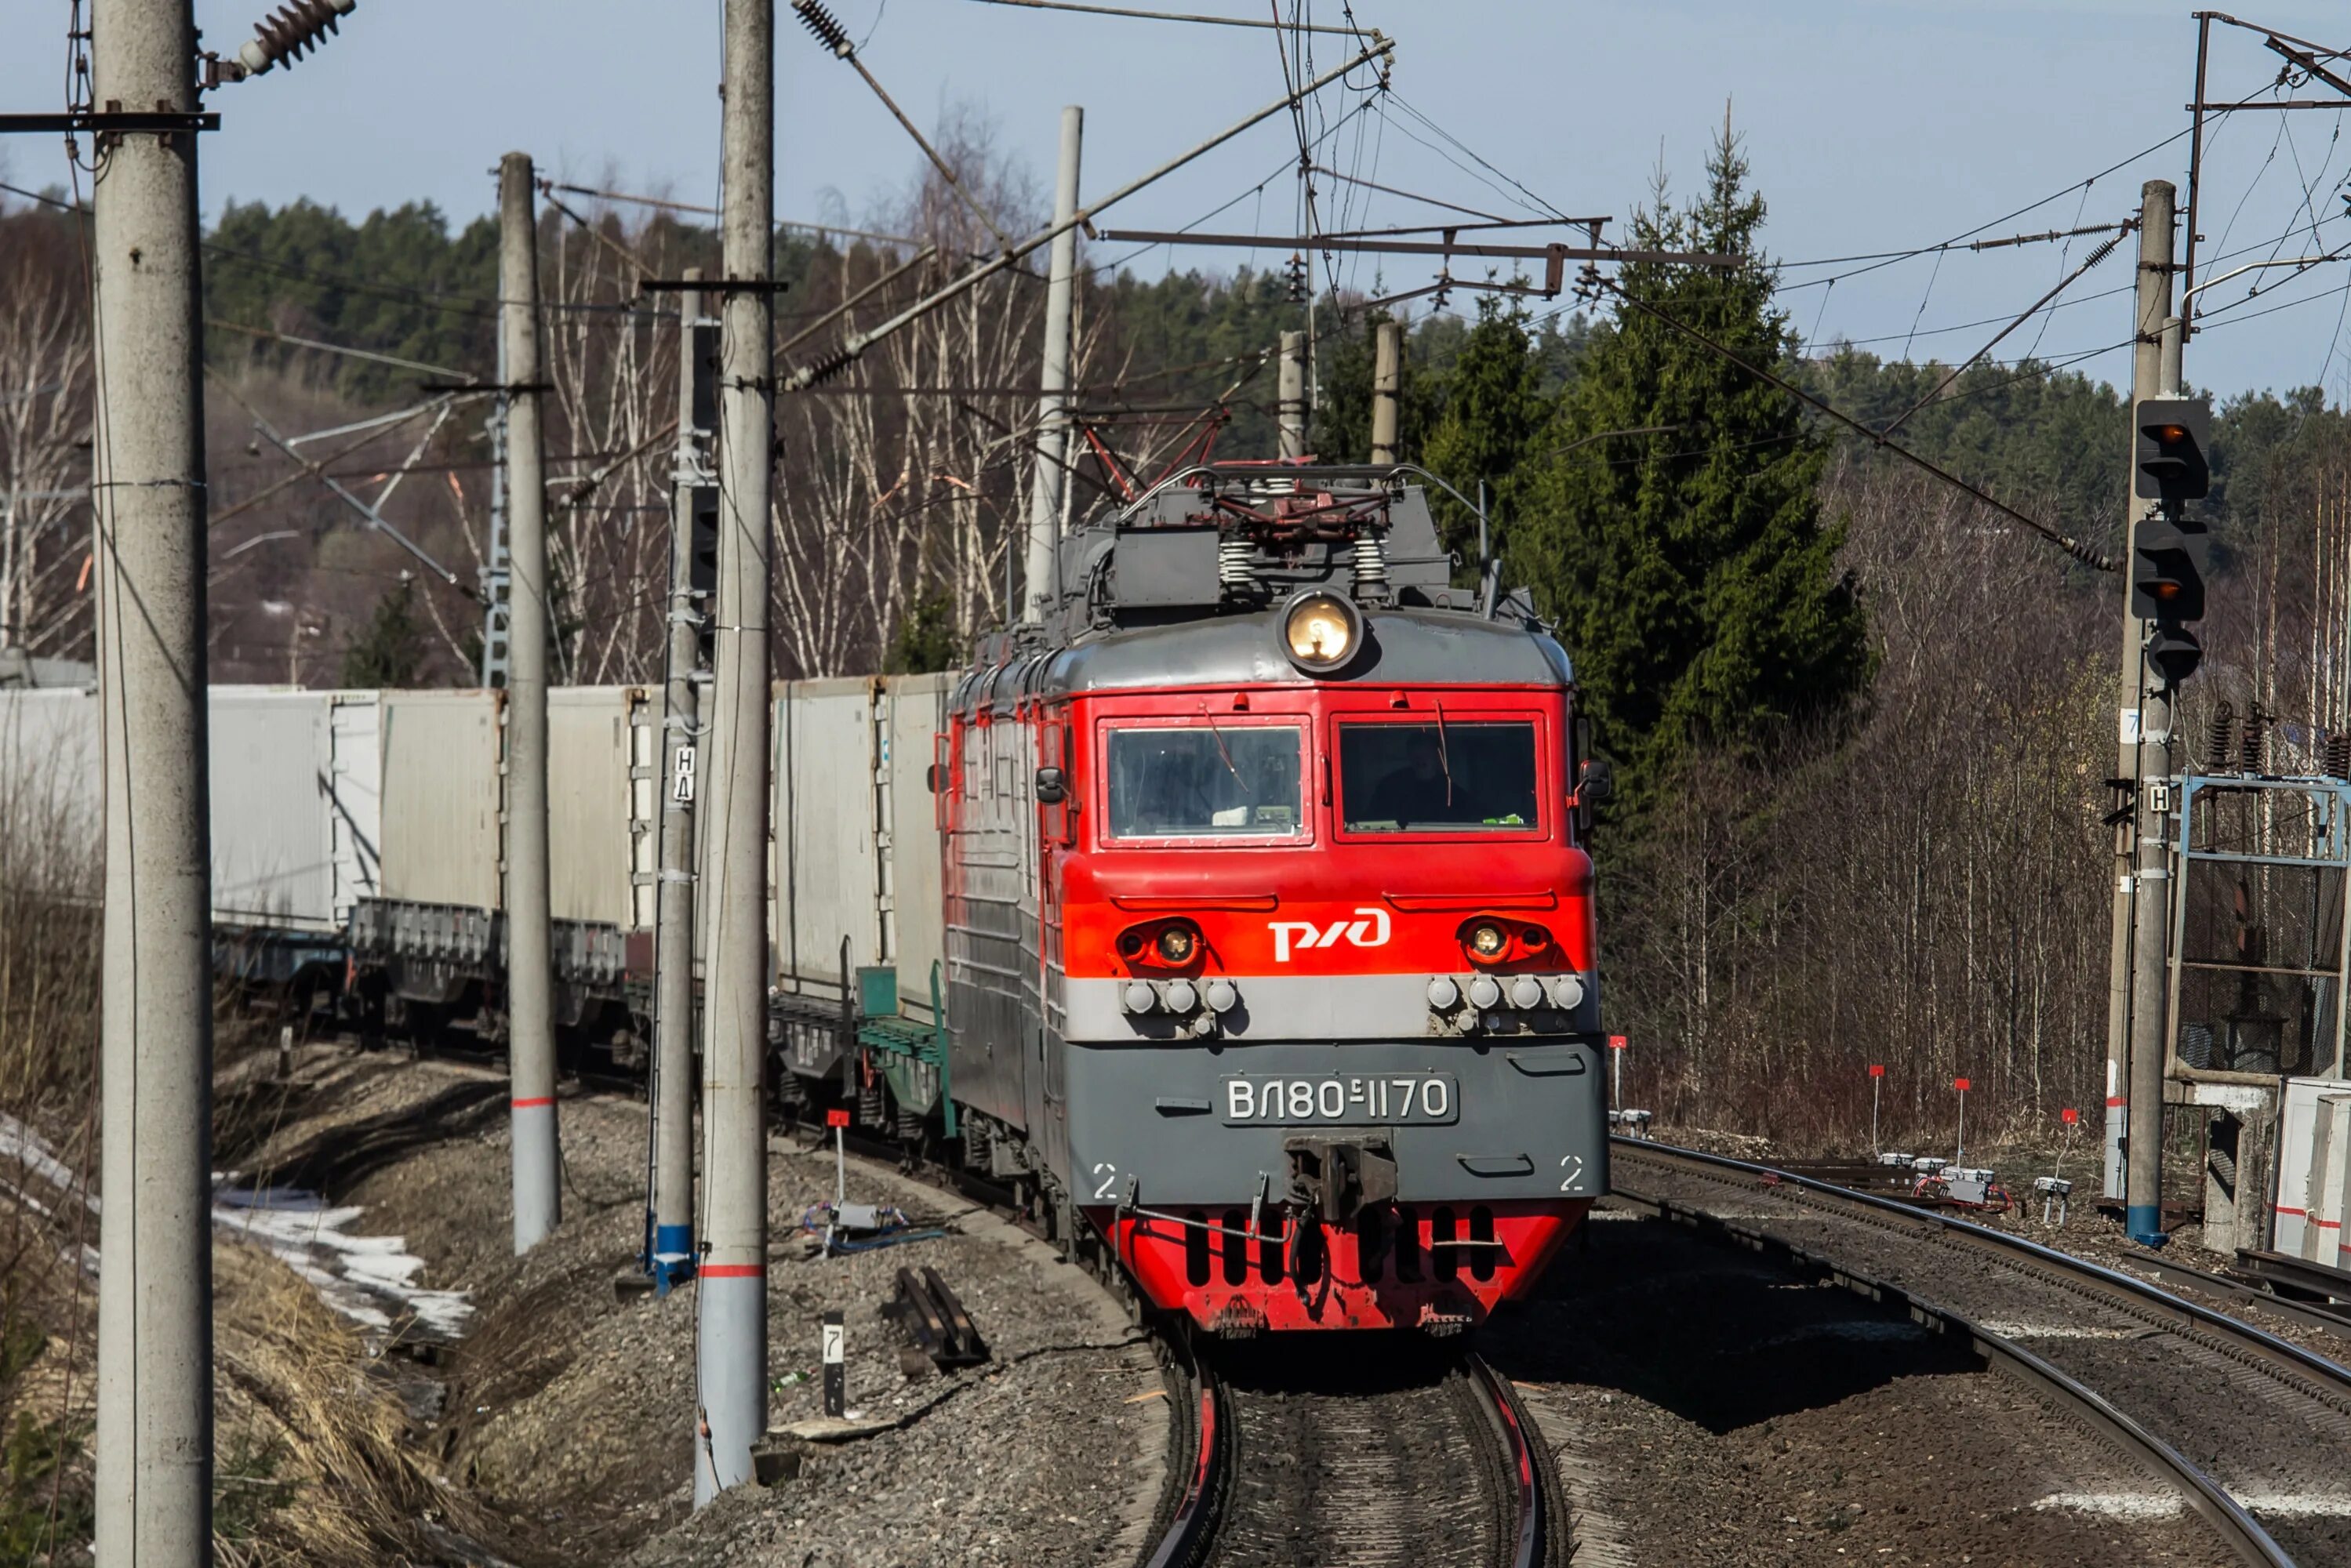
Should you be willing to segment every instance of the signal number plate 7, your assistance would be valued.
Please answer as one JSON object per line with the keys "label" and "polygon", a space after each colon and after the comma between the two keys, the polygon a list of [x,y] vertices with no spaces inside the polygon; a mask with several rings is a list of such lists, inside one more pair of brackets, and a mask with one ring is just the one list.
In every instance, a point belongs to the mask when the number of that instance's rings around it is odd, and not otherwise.
{"label": "signal number plate 7", "polygon": [[1447,1071],[1376,1075],[1281,1075],[1236,1074],[1224,1078],[1223,1120],[1227,1124],[1304,1125],[1334,1124],[1445,1124],[1458,1120],[1458,1091],[1455,1076]]}

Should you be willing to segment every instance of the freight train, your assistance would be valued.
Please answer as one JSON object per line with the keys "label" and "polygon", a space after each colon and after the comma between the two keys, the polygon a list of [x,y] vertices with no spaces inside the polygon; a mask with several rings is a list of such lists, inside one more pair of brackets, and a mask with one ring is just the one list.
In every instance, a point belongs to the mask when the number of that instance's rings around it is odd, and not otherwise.
{"label": "freight train", "polygon": [[[1067,537],[1034,621],[988,637],[960,673],[778,684],[770,831],[771,1085],[782,1104],[837,1106],[1014,1186],[1054,1235],[1119,1267],[1149,1303],[1221,1334],[1377,1327],[1457,1332],[1528,1289],[1608,1183],[1590,828],[1608,779],[1577,711],[1571,664],[1523,599],[1456,587],[1422,487],[1405,469],[1227,463],[1188,469]],[[215,950],[225,975],[340,1014],[367,1035],[502,1037],[503,695],[216,687],[210,701]],[[642,1068],[648,1040],[657,807],[668,777],[657,691],[560,688],[550,698],[550,801],[558,1019],[568,1053]],[[100,787],[94,693],[0,693],[0,803],[65,839],[96,841]]]}

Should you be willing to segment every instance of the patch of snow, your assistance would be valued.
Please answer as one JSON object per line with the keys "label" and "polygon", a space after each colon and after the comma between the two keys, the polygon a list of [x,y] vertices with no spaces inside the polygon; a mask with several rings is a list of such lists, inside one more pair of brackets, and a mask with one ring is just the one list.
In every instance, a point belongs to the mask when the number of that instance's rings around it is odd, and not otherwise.
{"label": "patch of snow", "polygon": [[[365,1327],[386,1331],[410,1316],[433,1335],[458,1337],[474,1311],[466,1292],[425,1289],[414,1283],[425,1262],[405,1249],[404,1238],[352,1234],[348,1228],[364,1213],[359,1206],[328,1206],[315,1194],[292,1186],[242,1186],[235,1174],[214,1174],[211,1214],[214,1228],[269,1251],[312,1285],[329,1307]],[[0,1195],[47,1218],[57,1210],[10,1178],[10,1168],[42,1179],[70,1197],[78,1184],[72,1170],[57,1159],[31,1127],[0,1113]],[[79,1259],[86,1272],[98,1273],[99,1253],[86,1244]],[[96,1194],[84,1193],[81,1199],[94,1214],[100,1207]],[[69,1249],[60,1258],[74,1260]]]}

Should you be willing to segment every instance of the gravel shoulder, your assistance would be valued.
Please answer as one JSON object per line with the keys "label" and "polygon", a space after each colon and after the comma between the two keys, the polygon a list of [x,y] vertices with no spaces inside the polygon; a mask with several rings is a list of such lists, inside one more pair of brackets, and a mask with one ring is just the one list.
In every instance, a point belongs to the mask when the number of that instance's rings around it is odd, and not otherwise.
{"label": "gravel shoulder", "polygon": [[1531,1301],[1480,1331],[1478,1346],[1516,1384],[1557,1458],[1573,1522],[1578,1568],[1679,1564],[1744,1568],[1826,1563],[2079,1565],[2083,1568],[2214,1563],[2216,1546],[2191,1517],[2163,1507],[2163,1487],[2008,1379],[1982,1370],[1966,1348],[1835,1286],[1795,1281],[1761,1260],[1605,1204],[1590,1223],[1590,1243],[1560,1258]]}
{"label": "gravel shoulder", "polygon": [[[894,1205],[946,1232],[934,1239],[836,1258],[813,1257],[796,1218],[834,1186],[832,1155],[770,1139],[770,1426],[820,1414],[817,1330],[827,1309],[847,1313],[850,1408],[891,1428],[853,1444],[807,1450],[796,1476],[690,1511],[695,1292],[621,1298],[613,1281],[632,1270],[643,1242],[645,1107],[621,1097],[566,1094],[559,1107],[565,1169],[561,1229],[522,1260],[511,1256],[510,1158],[503,1073],[477,1064],[318,1048],[304,1057],[301,1092],[239,1160],[242,1168],[366,1207],[365,1229],[400,1234],[428,1263],[426,1285],[469,1291],[477,1312],[463,1340],[423,1351],[441,1408],[414,1421],[411,1440],[498,1524],[486,1539],[500,1556],[519,1563],[891,1565],[1089,1564],[1129,1559],[1157,1496],[1168,1416],[1150,1348],[1108,1294],[1050,1248],[972,1206],[870,1161],[849,1160],[850,1200]],[[992,1352],[988,1364],[950,1375],[902,1372],[899,1334],[878,1316],[900,1266],[935,1267],[960,1295]]]}
{"label": "gravel shoulder", "polygon": [[1971,1317],[1988,1329],[2020,1342],[2107,1396],[2229,1489],[2299,1562],[2351,1563],[2351,1490],[2341,1479],[2340,1456],[2351,1449],[2351,1415],[2340,1392],[2246,1364],[2218,1336],[2200,1331],[2175,1331],[2169,1319],[2076,1287],[2053,1270],[2000,1259],[1958,1242],[1861,1216],[1783,1188],[1625,1160],[1618,1174],[1628,1186],[1681,1199],[1772,1235]]}

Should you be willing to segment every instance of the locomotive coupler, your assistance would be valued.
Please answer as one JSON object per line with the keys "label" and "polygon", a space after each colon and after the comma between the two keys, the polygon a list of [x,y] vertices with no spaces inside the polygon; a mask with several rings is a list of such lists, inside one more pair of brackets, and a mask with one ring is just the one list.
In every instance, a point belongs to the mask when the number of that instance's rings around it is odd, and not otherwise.
{"label": "locomotive coupler", "polygon": [[1393,1201],[1397,1193],[1397,1173],[1392,1145],[1385,1135],[1361,1134],[1336,1136],[1300,1136],[1288,1139],[1283,1145],[1290,1167],[1290,1195],[1293,1202],[1307,1206],[1343,1226],[1350,1224],[1364,1207]]}

